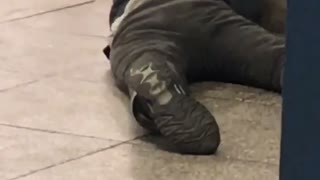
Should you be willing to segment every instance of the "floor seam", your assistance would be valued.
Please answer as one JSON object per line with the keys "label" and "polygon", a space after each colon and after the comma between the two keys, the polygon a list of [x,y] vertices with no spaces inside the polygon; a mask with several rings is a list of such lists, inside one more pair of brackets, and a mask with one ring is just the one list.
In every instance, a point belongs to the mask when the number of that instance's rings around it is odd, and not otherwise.
{"label": "floor seam", "polygon": [[1,89],[0,88],[0,93],[6,92],[8,91],[22,87],[23,87],[36,83],[40,81],[40,79],[34,79],[36,80],[31,80],[23,83],[17,84],[13,86],[7,88]]}
{"label": "floor seam", "polygon": [[85,5],[90,4],[95,2],[97,0],[90,0],[88,1],[87,1],[80,3],[70,5],[58,8],[57,8],[50,10],[37,13],[21,17],[19,17],[7,20],[1,21],[0,20],[0,24],[3,24],[17,21],[31,18],[39,16],[60,11],[67,9],[69,9]]}
{"label": "floor seam", "polygon": [[52,75],[46,75],[40,78],[35,79],[27,81],[23,83],[20,83],[10,87],[2,89],[0,89],[0,93],[4,93],[9,91],[14,90],[21,88],[24,88],[28,86],[39,82],[45,79],[49,79],[50,78],[55,77],[55,74],[50,74]]}
{"label": "floor seam", "polygon": [[[45,29],[40,29],[36,27],[31,27],[31,28],[51,33],[60,34],[68,35],[78,37],[91,38],[107,41],[107,35],[95,34],[91,34],[71,32],[57,31],[49,31]],[[108,28],[107,26],[106,29]]]}
{"label": "floor seam", "polygon": [[121,141],[121,140],[106,138],[98,137],[96,136],[84,135],[73,133],[66,132],[53,130],[44,129],[28,127],[25,126],[13,125],[5,123],[0,123],[0,126],[12,128],[27,130],[32,131],[47,133],[52,134],[64,135],[76,137],[82,138],[86,138],[98,140],[109,141]]}
{"label": "floor seam", "polygon": [[80,156],[79,156],[62,161],[58,163],[53,164],[39,169],[35,170],[29,172],[18,176],[13,178],[7,179],[10,180],[15,180],[29,176],[37,173],[43,171],[56,167],[69,163],[75,161],[91,156],[114,148],[120,146],[124,144],[127,144],[127,142],[135,140],[144,136],[143,134],[143,136],[139,136],[129,140],[120,142],[113,145],[102,148],[100,148],[94,151],[91,151]]}

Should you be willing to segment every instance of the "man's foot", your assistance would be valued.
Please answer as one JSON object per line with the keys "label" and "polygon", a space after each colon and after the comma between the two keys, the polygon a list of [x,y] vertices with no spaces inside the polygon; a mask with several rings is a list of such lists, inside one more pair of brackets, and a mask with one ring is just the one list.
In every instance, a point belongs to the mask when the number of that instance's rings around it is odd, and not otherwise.
{"label": "man's foot", "polygon": [[170,142],[176,145],[179,152],[185,154],[211,154],[215,153],[220,143],[220,135],[218,126],[214,118],[203,105],[192,98],[184,95],[175,95],[171,101],[171,102],[165,105],[154,104],[142,97],[136,97],[136,101],[133,105],[133,112],[139,124],[152,133],[161,134],[166,137],[167,137]]}
{"label": "man's foot", "polygon": [[133,64],[132,66],[128,84],[137,91],[131,91],[133,102],[133,111],[138,122],[144,127],[153,132],[159,132],[178,148],[180,153],[187,154],[211,154],[215,153],[220,143],[220,137],[219,128],[214,118],[208,110],[201,104],[188,95],[186,85],[172,69],[164,63],[154,62],[146,62],[139,64]]}

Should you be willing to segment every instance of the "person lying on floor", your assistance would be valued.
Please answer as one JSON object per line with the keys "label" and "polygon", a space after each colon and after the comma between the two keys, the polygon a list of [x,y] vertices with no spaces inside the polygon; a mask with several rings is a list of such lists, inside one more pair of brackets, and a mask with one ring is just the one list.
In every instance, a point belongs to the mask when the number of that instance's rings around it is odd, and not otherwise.
{"label": "person lying on floor", "polygon": [[215,153],[220,143],[220,134],[218,125],[214,116],[200,103],[191,97],[188,85],[193,82],[206,81],[217,81],[235,83],[281,92],[281,77],[285,60],[285,40],[283,35],[275,35],[253,22],[259,5],[255,7],[243,10],[243,16],[239,15],[242,11],[243,6],[232,6],[236,0],[115,0],[110,15],[111,34],[110,39],[110,45],[104,51],[110,60],[112,73],[120,89],[127,92],[130,97],[133,113],[139,124],[146,129],[154,133],[160,133],[168,142],[176,147],[179,153],[188,154],[206,155]]}

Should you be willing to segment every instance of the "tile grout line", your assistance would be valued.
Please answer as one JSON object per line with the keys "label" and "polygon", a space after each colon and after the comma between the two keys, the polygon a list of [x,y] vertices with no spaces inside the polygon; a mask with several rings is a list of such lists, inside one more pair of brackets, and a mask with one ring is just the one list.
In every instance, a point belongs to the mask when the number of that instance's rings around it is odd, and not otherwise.
{"label": "tile grout line", "polygon": [[[64,33],[69,35],[81,37],[92,38],[101,39],[106,41],[108,37],[103,35],[99,35],[89,34],[81,33],[65,32],[54,32],[57,33]],[[51,32],[53,32],[52,30]]]}
{"label": "tile grout line", "polygon": [[0,89],[0,93],[4,93],[10,91],[10,90],[14,90],[19,88],[23,88],[30,85],[37,83],[45,79],[47,79],[51,78],[55,76],[54,74],[50,75],[46,75],[40,78],[39,78],[32,80],[22,83],[14,85],[14,86],[2,89]]}
{"label": "tile grout line", "polygon": [[29,172],[18,176],[13,178],[7,179],[8,180],[15,180],[29,176],[37,173],[43,171],[56,167],[69,163],[75,161],[100,153],[108,150],[111,149],[115,148],[124,144],[126,144],[131,141],[138,139],[144,136],[145,135],[142,135],[129,140],[120,142],[110,146],[98,149],[94,151],[91,151],[80,156],[68,159],[64,161],[47,166],[36,170],[33,170]]}
{"label": "tile grout line", "polygon": [[[94,38],[94,39],[107,41],[107,35],[102,35],[96,34],[98,35],[92,34],[80,33],[72,32],[58,31],[45,29],[37,27],[28,27],[31,29],[43,31],[50,33],[58,34],[62,34],[72,36],[84,38]],[[0,23],[1,25],[1,21]]]}
{"label": "tile grout line", "polygon": [[65,135],[76,137],[87,138],[99,140],[108,141],[118,141],[120,140],[104,138],[100,137],[85,135],[78,134],[65,132],[59,131],[51,130],[36,128],[21,126],[17,125],[13,125],[4,123],[0,123],[0,126],[12,128],[21,129],[32,131],[48,133],[52,134]]}
{"label": "tile grout line", "polygon": [[37,79],[35,80],[31,80],[20,84],[14,85],[14,86],[2,89],[0,89],[0,93],[6,92],[8,91],[22,87],[23,87],[36,83],[40,81],[41,80]]}
{"label": "tile grout line", "polygon": [[15,18],[7,20],[1,21],[0,20],[0,24],[3,24],[12,22],[21,20],[30,18],[38,16],[47,14],[52,13],[59,11],[62,11],[63,10],[77,7],[93,3],[97,0],[89,0],[84,2],[71,5],[58,8],[50,10],[37,13],[29,15],[22,17]]}

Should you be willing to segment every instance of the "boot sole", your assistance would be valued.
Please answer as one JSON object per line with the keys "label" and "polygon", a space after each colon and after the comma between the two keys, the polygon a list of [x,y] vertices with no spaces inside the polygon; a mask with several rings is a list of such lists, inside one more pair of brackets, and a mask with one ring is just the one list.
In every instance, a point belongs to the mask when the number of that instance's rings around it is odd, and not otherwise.
{"label": "boot sole", "polygon": [[189,96],[178,95],[173,98],[171,102],[165,106],[161,107],[161,106],[153,108],[156,113],[154,117],[154,121],[163,136],[164,135],[170,141],[176,145],[180,153],[187,154],[203,154],[203,155],[215,153],[220,143],[220,134],[219,127],[215,119],[207,109],[201,104]]}

